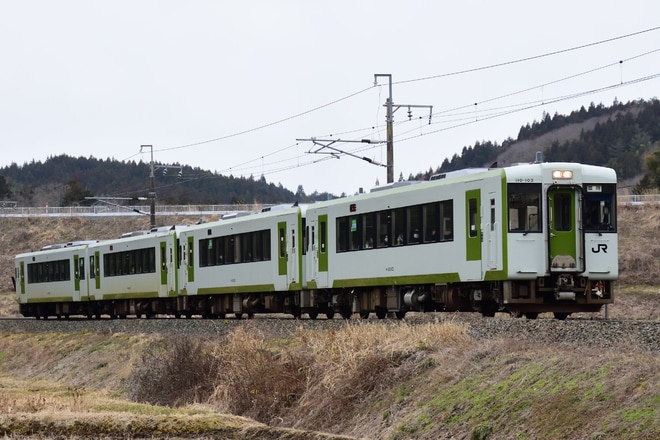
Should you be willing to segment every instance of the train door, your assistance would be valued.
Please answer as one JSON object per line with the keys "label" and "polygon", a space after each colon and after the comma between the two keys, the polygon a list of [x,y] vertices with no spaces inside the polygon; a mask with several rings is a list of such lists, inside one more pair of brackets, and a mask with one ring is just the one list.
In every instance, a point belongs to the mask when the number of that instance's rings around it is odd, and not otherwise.
{"label": "train door", "polygon": [[77,302],[84,298],[87,299],[89,287],[88,282],[89,277],[86,272],[85,261],[85,255],[74,254],[74,290],[73,301]]}
{"label": "train door", "polygon": [[296,216],[296,220],[288,223],[289,238],[288,253],[289,256],[287,264],[288,278],[288,284],[301,282],[300,277],[300,272],[299,268],[300,264],[301,249],[299,249],[300,245],[298,241],[301,237],[298,236],[299,230]]}
{"label": "train door", "polygon": [[551,186],[548,191],[549,255],[551,272],[583,272],[584,266],[581,238],[581,231],[576,227],[577,220],[580,216],[580,202],[575,187],[565,187]]}
{"label": "train door", "polygon": [[482,245],[481,214],[481,198],[479,189],[466,191],[465,199],[466,219],[466,265],[465,272],[466,280],[480,280],[482,277]]}
{"label": "train door", "polygon": [[[80,298],[83,299],[92,300],[97,299],[101,299],[102,295],[99,291],[101,288],[100,265],[100,251],[94,251],[93,255],[89,255],[89,275],[88,294],[87,298]],[[91,297],[91,293],[94,293],[93,297]]]}
{"label": "train door", "polygon": [[[26,293],[25,286],[25,263],[24,261],[20,261],[18,274],[17,287],[17,292],[23,295]],[[23,303],[23,298],[21,298],[20,302]]]}
{"label": "train door", "polygon": [[307,249],[305,258],[307,262],[305,269],[306,282],[316,282],[318,275],[318,244],[317,233],[318,223],[317,219],[307,218]]}
{"label": "train door", "polygon": [[484,230],[487,256],[483,269],[485,271],[498,269],[499,264],[499,239],[498,232],[500,229],[500,224],[498,221],[496,200],[497,200],[495,192],[490,192],[488,198],[489,199],[487,209],[486,226]]}
{"label": "train door", "polygon": [[[171,294],[175,294],[176,278],[174,246],[172,237],[170,235],[169,240],[160,242],[160,276],[159,297],[165,297]],[[189,250],[188,256],[191,257],[191,250]]]}

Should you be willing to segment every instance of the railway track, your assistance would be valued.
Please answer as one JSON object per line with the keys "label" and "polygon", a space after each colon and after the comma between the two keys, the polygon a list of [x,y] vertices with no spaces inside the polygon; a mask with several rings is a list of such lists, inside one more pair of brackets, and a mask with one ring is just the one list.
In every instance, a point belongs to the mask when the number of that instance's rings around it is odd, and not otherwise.
{"label": "railway track", "polygon": [[347,325],[388,325],[395,331],[397,325],[417,325],[435,322],[449,322],[466,326],[470,336],[477,340],[504,338],[542,344],[556,345],[578,349],[595,348],[650,352],[660,354],[660,321],[638,320],[613,320],[570,318],[564,321],[552,319],[540,319],[532,320],[511,318],[505,315],[492,318],[483,318],[475,314],[433,313],[411,313],[402,321],[391,319],[380,320],[375,318],[346,320],[340,319],[297,320],[288,315],[257,316],[251,320],[227,319],[126,319],[122,320],[102,319],[37,320],[29,318],[0,318],[0,332],[25,332],[30,333],[53,332],[94,332],[108,334],[118,333],[163,335],[167,337],[174,335],[197,335],[205,337],[220,337],[240,327],[252,328],[274,338],[288,338],[300,328],[320,331],[337,329]]}

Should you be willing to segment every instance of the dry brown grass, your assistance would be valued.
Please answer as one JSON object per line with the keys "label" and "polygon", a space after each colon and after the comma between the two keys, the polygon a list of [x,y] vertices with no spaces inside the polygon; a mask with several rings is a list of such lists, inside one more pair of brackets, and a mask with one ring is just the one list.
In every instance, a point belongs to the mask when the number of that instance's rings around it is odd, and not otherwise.
{"label": "dry brown grass", "polygon": [[[472,341],[463,324],[434,322],[415,326],[402,322],[374,323],[347,323],[333,330],[300,329],[287,340],[267,335],[247,323],[224,337],[198,339],[191,336],[100,335],[93,333],[5,334],[0,339],[0,431],[5,426],[52,428],[55,424],[60,434],[72,426],[100,433],[113,431],[144,435],[210,434],[220,422],[218,412],[229,411],[274,425],[347,434],[358,437],[390,439],[468,437],[471,432],[494,433],[489,438],[553,439],[558,438],[652,438],[660,433],[660,422],[653,415],[660,403],[660,357],[620,346],[605,350],[548,346],[510,339]],[[170,393],[169,408],[130,402],[122,399],[142,386],[142,401],[155,401]],[[287,437],[261,433],[268,438],[309,439],[298,432]]]}
{"label": "dry brown grass", "polygon": [[660,285],[660,204],[649,204],[641,206],[629,206],[619,207],[618,216],[619,246],[619,268],[621,284],[644,285]]}

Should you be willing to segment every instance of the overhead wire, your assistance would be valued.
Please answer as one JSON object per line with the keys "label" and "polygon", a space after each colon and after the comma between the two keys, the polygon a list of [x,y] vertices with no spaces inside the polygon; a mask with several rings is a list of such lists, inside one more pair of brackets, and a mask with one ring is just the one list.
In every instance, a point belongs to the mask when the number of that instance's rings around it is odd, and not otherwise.
{"label": "overhead wire", "polygon": [[[500,63],[431,76],[394,82],[393,84],[401,84],[429,80],[473,72],[520,63],[586,48],[658,30],[659,26],[644,30],[586,44],[533,56]],[[153,151],[167,151],[192,147],[228,139],[283,123],[344,101],[370,90],[374,86],[370,86],[343,97],[305,111],[268,123],[256,127],[207,140],[174,147],[157,149]],[[396,140],[400,142],[493,118],[556,102],[618,87],[614,85],[590,91],[575,94],[556,100],[543,100],[543,104],[533,103],[513,105],[508,107],[521,107],[517,109],[489,114],[484,114],[482,110],[480,119],[467,118],[468,122],[463,123],[405,138],[400,137],[412,131],[412,130],[398,134]],[[255,167],[240,168],[246,165],[260,161],[263,175],[267,175],[314,164],[329,159],[330,157],[302,162],[293,165],[278,167],[266,170],[263,163],[263,159],[280,153],[299,145],[295,143],[281,148],[269,153],[222,170],[232,172],[254,169]],[[602,66],[583,72],[522,90],[480,101],[480,104],[491,102],[585,75],[660,51],[660,48]],[[370,131],[379,135],[383,125],[379,124],[368,128],[349,130],[333,134],[338,135],[351,134]],[[435,117],[474,106],[472,104],[432,113]],[[364,144],[351,150],[353,152],[361,152],[380,147],[372,144]],[[656,74],[646,79],[642,78],[635,81],[622,82],[617,86],[623,86],[655,78]],[[273,165],[299,159],[298,156],[269,163]],[[404,124],[410,121],[401,121],[394,124]],[[451,122],[445,119],[444,123]],[[219,177],[214,175],[208,178]],[[127,159],[135,157],[138,153]]]}

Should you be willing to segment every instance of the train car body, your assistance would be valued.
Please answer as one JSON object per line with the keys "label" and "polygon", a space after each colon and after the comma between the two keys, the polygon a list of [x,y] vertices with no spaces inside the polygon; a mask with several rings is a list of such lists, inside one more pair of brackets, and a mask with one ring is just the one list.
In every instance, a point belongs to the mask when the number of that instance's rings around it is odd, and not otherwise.
{"label": "train car body", "polygon": [[90,274],[88,281],[89,300],[94,304],[93,314],[97,316],[101,314],[123,317],[127,315],[145,315],[149,317],[165,313],[174,313],[176,306],[176,298],[178,294],[177,266],[178,258],[176,242],[176,231],[172,228],[164,231],[155,231],[148,234],[103,241],[87,247],[88,267]]}
{"label": "train car body", "polygon": [[231,312],[240,317],[244,313],[251,315],[257,312],[283,312],[299,315],[298,294],[303,287],[300,274],[302,266],[303,212],[299,206],[275,207],[266,212],[183,228],[178,235],[182,258],[179,279],[180,290],[178,310],[188,315],[199,314],[217,317]]}
{"label": "train car body", "polygon": [[575,312],[596,312],[613,301],[613,283],[618,277],[618,249],[616,219],[616,175],[612,169],[571,163],[546,163],[538,162],[501,168],[460,170],[427,182],[401,182],[368,193],[304,206],[281,206],[259,213],[197,225],[163,229],[113,240],[79,243],[18,255],[15,260],[16,293],[22,315],[38,317],[79,315],[121,317],[158,315],[223,317],[229,312],[239,317],[256,313],[288,313],[298,317],[305,313],[315,319],[321,312],[331,318],[336,312],[347,318],[354,314],[403,317],[408,311],[477,311],[488,317],[500,311],[535,319],[539,313],[551,312],[560,320]]}
{"label": "train car body", "polygon": [[443,179],[379,191],[310,206],[306,215],[308,233],[315,237],[313,248],[309,250],[305,284],[314,290],[313,297],[328,298],[333,308],[344,315],[359,313],[364,316],[374,311],[380,318],[391,312],[400,317],[409,310],[477,311],[489,316],[500,310],[535,318],[538,313],[553,312],[560,320],[577,311],[596,311],[613,300],[611,282],[617,278],[616,177],[612,170],[576,164],[533,163],[500,169],[466,170],[446,175]]}
{"label": "train car body", "polygon": [[176,260],[176,236],[174,230],[112,240],[107,240],[68,245],[52,249],[18,255],[15,260],[17,298],[21,312],[24,316],[45,317],[51,316],[66,317],[71,315],[100,316],[104,314],[111,316],[141,315],[152,316],[158,313],[167,313],[176,305],[177,285],[175,265]]}

